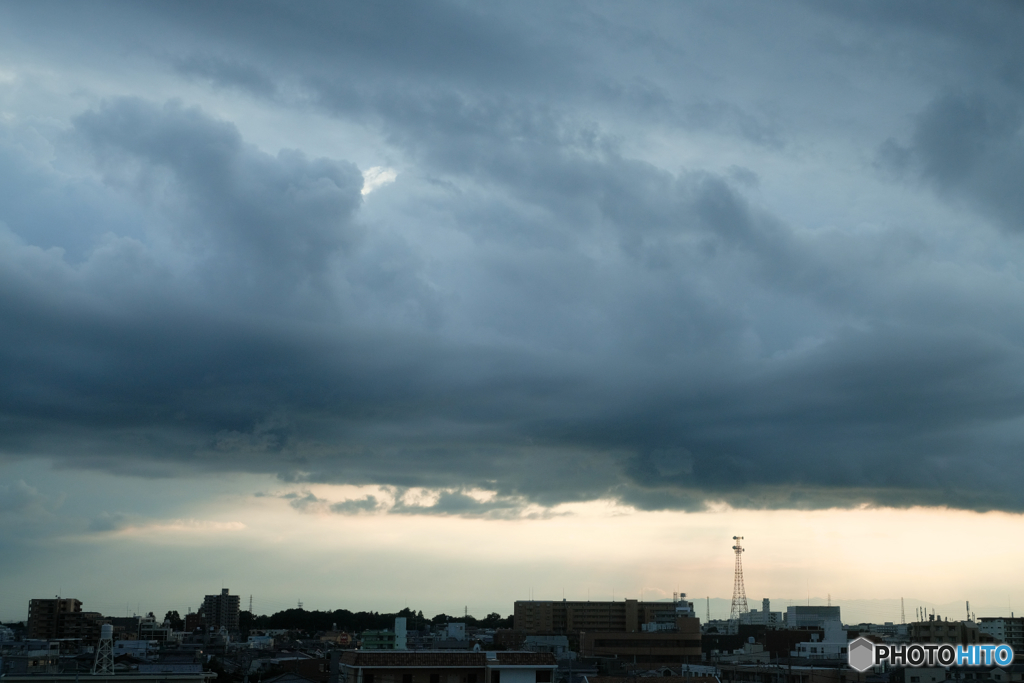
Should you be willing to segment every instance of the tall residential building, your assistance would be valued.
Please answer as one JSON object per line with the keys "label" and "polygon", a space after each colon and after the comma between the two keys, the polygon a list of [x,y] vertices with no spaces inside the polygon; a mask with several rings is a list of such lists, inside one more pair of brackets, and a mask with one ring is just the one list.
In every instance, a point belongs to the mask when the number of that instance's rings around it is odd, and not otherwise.
{"label": "tall residential building", "polygon": [[1024,653],[1024,617],[1020,618],[1012,617],[981,617],[979,621],[978,628],[980,632],[991,635],[996,641],[1010,645],[1016,653]]}
{"label": "tall residential building", "polygon": [[54,639],[60,637],[61,623],[66,619],[62,615],[82,612],[82,602],[76,599],[68,598],[56,598],[54,599],[30,599],[29,606],[26,637],[32,639]]}
{"label": "tall residential building", "polygon": [[[631,598],[621,601],[551,601],[529,600],[516,601],[514,607],[514,629],[529,634],[565,634],[583,632],[610,632],[635,633],[643,631],[643,625],[662,621],[662,613],[671,612],[674,621],[676,607],[671,602],[642,602]],[[692,603],[684,603],[689,606],[688,614],[692,616]]]}
{"label": "tall residential building", "polygon": [[229,589],[224,588],[219,595],[207,595],[204,600],[203,607],[205,626],[209,629],[218,630],[222,627],[230,632],[239,631],[240,597],[236,595],[229,595]]}
{"label": "tall residential building", "polygon": [[69,598],[56,598],[52,599],[30,599],[26,637],[33,639],[79,639],[87,643],[99,640],[100,626],[104,619],[101,614],[94,612],[83,612],[81,600]]}

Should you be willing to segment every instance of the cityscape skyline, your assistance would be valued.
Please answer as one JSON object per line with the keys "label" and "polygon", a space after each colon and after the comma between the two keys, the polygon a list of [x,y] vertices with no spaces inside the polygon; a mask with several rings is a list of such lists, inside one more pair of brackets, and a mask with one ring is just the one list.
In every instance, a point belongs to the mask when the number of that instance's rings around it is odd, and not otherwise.
{"label": "cityscape skyline", "polygon": [[258,596],[267,605],[442,610],[461,605],[491,613],[526,596],[731,595],[734,535],[744,537],[747,598],[912,599],[1010,612],[1023,603],[1024,421],[1024,12],[1019,4],[865,0],[857,3],[759,2],[302,2],[223,0],[219,2],[0,2],[0,616],[16,619],[28,600],[63,592],[105,609],[189,604],[219,586]]}
{"label": "cityscape skyline", "polygon": [[[962,603],[933,603],[912,598],[848,600],[829,595],[823,598],[812,596],[800,599],[768,598],[772,610],[785,613],[788,607],[797,606],[823,607],[827,604],[842,609],[842,623],[850,625],[865,623],[886,624],[906,624],[925,621],[933,617],[945,621],[966,621],[966,605]],[[378,609],[336,605],[309,605],[300,599],[291,605],[271,601],[272,608],[259,610],[254,596],[231,595],[239,599],[241,612],[249,612],[248,598],[253,596],[253,616],[265,616],[296,609],[312,612],[330,612],[344,608],[353,613],[361,611],[394,614],[407,610],[422,612],[425,619],[429,620],[438,615],[447,614],[454,623],[460,621],[465,613],[472,618],[481,619],[494,611],[504,618],[513,615],[510,608],[507,615],[499,609],[489,610],[478,605],[475,610],[464,604],[459,610],[453,609],[435,611],[418,609],[415,603],[392,609]],[[137,617],[152,613],[160,620],[167,612],[176,611],[181,618],[202,610],[204,600],[200,597],[192,601],[200,608],[189,611],[178,606],[155,601],[150,603],[161,606],[148,608],[141,602],[134,605],[125,604],[124,614],[97,606],[113,604],[110,600],[84,601],[82,606],[85,611],[101,613],[108,617]],[[696,598],[686,595],[686,599],[694,604],[695,617],[705,624],[705,601],[710,602],[711,622],[728,621],[730,599],[718,597]],[[978,618],[1016,617],[1011,606],[976,605],[982,612],[971,606],[972,616]],[[553,598],[519,598],[514,602],[589,602],[602,603],[614,598],[612,594],[601,596],[594,594],[591,599]],[[658,598],[619,596],[614,602],[632,600],[672,604],[673,598]],[[0,616],[0,623],[25,623],[25,617],[10,619]],[[762,601],[759,597],[753,610],[760,610]],[[74,596],[60,596],[69,599]]]}
{"label": "cityscape skyline", "polygon": [[[728,600],[707,587],[731,585],[733,560],[727,521],[746,515],[748,527],[757,519],[768,528],[783,526],[794,519],[791,512],[724,511],[718,537],[695,525],[700,516],[685,515],[692,527],[682,530],[672,515],[606,509],[599,515],[584,507],[552,519],[510,521],[447,519],[456,530],[444,533],[448,543],[439,542],[437,527],[446,521],[414,515],[404,536],[392,534],[391,544],[374,541],[392,523],[386,519],[362,516],[340,528],[334,515],[321,515],[276,519],[277,527],[259,525],[270,520],[251,517],[249,525],[227,520],[178,520],[168,524],[144,520],[103,539],[103,545],[76,542],[97,552],[91,558],[77,560],[73,574],[62,567],[32,567],[37,594],[48,595],[46,573],[54,575],[56,588],[69,595],[98,595],[90,601],[116,615],[121,605],[107,596],[133,587],[124,609],[160,612],[199,606],[188,601],[202,593],[195,579],[182,577],[185,569],[208,576],[213,584],[239,588],[242,575],[257,576],[243,597],[255,594],[254,611],[265,614],[294,607],[300,599],[308,609],[395,610],[405,607],[450,612],[452,600],[423,595],[425,582],[432,586],[426,593],[451,592],[461,596],[453,599],[478,616],[530,597],[549,600],[670,599],[672,592],[685,592],[699,607],[702,593],[712,598],[713,619],[728,616]],[[1003,586],[1015,586],[1012,563],[971,582],[951,583],[947,574],[929,577],[912,574],[938,534],[973,535],[980,549],[961,558],[964,567],[972,566],[987,553],[1007,551],[999,543],[1019,523],[1016,515],[951,512],[962,524],[934,520],[934,510],[904,511],[908,540],[903,557],[887,556],[890,573],[876,572],[869,578],[860,576],[860,566],[840,573],[844,550],[852,558],[864,552],[854,529],[846,529],[809,547],[800,533],[773,548],[745,530],[748,599],[756,606],[762,598],[786,594],[768,587],[804,583],[804,597],[773,598],[785,605],[810,602],[857,605],[849,617],[898,622],[899,597],[885,597],[896,577],[902,577],[907,614],[922,604],[952,618],[961,614],[963,601],[970,600],[974,612],[988,616],[1011,615],[1016,594]],[[242,549],[249,539],[286,531],[297,520],[304,520],[305,536],[299,535],[283,554],[306,552],[305,576],[315,579],[300,593],[292,589],[294,581],[280,571],[262,575],[250,565],[265,550],[259,544],[248,554]],[[691,542],[676,560],[638,574],[630,551],[671,541],[676,531]],[[353,542],[378,544],[346,560],[333,548],[312,552],[302,550],[308,539],[331,533],[330,523]],[[601,533],[625,553],[624,557],[572,562],[570,570],[553,571],[566,564],[565,555],[586,552],[590,539]],[[109,558],[121,545],[121,552],[145,552],[150,558],[143,577],[110,571]],[[850,520],[847,515],[830,510],[800,515],[808,530]],[[515,555],[535,534],[534,528],[554,526],[553,534],[531,546],[538,559],[525,563]],[[460,571],[446,573],[464,538],[477,538],[478,558],[460,557]],[[4,591],[0,614],[15,619],[25,603],[15,591]],[[423,575],[410,581],[396,546],[405,557],[412,552]],[[860,511],[876,521],[892,521],[893,510]],[[159,593],[172,588],[178,597],[152,603],[153,585]],[[824,553],[831,561],[809,573],[811,559]],[[225,566],[249,566],[244,575],[224,573]],[[938,596],[931,600],[918,594],[925,585]],[[854,598],[842,590],[845,584],[861,592]],[[1003,524],[980,525],[986,517]],[[878,531],[868,527],[866,537],[877,537]],[[194,554],[206,548],[205,560]],[[241,536],[226,544],[224,536]],[[792,561],[794,552],[805,565]],[[467,584],[466,573],[477,576]],[[487,531],[500,526],[501,534]],[[948,568],[960,568],[947,559]],[[255,499],[267,504],[269,496]]]}

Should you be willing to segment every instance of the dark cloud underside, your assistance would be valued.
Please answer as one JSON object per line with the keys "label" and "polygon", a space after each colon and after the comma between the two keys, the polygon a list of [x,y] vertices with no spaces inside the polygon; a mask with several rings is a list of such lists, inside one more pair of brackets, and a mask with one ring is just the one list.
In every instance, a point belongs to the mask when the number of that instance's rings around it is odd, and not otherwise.
{"label": "dark cloud underside", "polygon": [[[504,518],[530,506],[609,497],[645,509],[702,509],[709,500],[760,508],[930,504],[979,509],[1024,510],[1020,456],[1024,440],[1024,318],[1020,312],[1024,101],[1014,69],[1024,58],[1008,27],[1023,23],[1014,6],[946,6],[872,3],[829,13],[794,2],[754,32],[742,5],[648,5],[623,17],[617,7],[520,9],[457,4],[96,4],[60,11],[44,3],[3,9],[9,24],[38,32],[37,60],[72,66],[75,45],[84,66],[113,75],[54,126],[23,117],[0,121],[0,171],[9,182],[0,209],[0,453],[9,458],[49,457],[67,466],[162,478],[207,471],[272,473],[289,482],[326,482],[434,489],[433,503],[293,497],[295,509]],[[322,122],[325,138],[358,129],[398,179],[366,196],[357,165],[332,153],[262,148],[218,102]],[[34,488],[16,483],[0,487],[0,513],[36,504]],[[989,58],[1001,68],[980,78],[935,63],[982,64]],[[147,70],[169,86],[130,86]],[[126,519],[97,518],[95,531],[117,530]],[[138,73],[121,63],[124,54],[138,55]],[[70,48],[58,40],[78,23]]]}

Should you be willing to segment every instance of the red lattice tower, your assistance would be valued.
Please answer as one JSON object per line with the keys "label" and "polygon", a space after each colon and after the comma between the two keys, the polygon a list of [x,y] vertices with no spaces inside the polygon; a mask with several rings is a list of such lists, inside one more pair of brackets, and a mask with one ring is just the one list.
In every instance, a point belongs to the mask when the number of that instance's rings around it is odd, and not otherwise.
{"label": "red lattice tower", "polygon": [[735,545],[732,547],[735,552],[735,566],[734,589],[732,600],[730,615],[730,619],[739,619],[741,614],[749,611],[745,591],[741,557],[744,550],[740,544],[744,537],[734,536]]}

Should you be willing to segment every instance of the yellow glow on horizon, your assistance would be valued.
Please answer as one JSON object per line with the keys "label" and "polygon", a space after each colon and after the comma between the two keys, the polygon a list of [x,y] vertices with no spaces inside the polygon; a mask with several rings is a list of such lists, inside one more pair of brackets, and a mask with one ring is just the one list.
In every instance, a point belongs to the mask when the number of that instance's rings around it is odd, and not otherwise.
{"label": "yellow glow on horizon", "polygon": [[[1017,588],[1024,552],[1008,541],[1024,533],[1024,516],[997,512],[979,513],[938,508],[869,508],[818,510],[736,510],[720,504],[707,512],[640,511],[606,500],[559,505],[546,518],[498,519],[384,512],[335,514],[325,504],[298,511],[278,496],[288,491],[332,502],[373,496],[390,501],[388,491],[377,487],[317,485],[281,489],[273,496],[222,501],[203,515],[214,525],[244,520],[244,526],[218,536],[221,543],[259,544],[261,551],[275,555],[307,557],[316,562],[345,564],[347,571],[364,571],[386,583],[391,569],[371,569],[400,557],[415,558],[424,565],[444,566],[445,558],[459,558],[459,572],[500,576],[509,601],[533,595],[541,599],[575,599],[665,598],[677,590],[696,596],[730,596],[732,589],[732,535],[745,536],[744,566],[747,595],[752,608],[764,597],[859,599],[911,597],[937,602],[964,600],[1002,605]],[[422,492],[418,500],[427,505],[433,498]]]}

